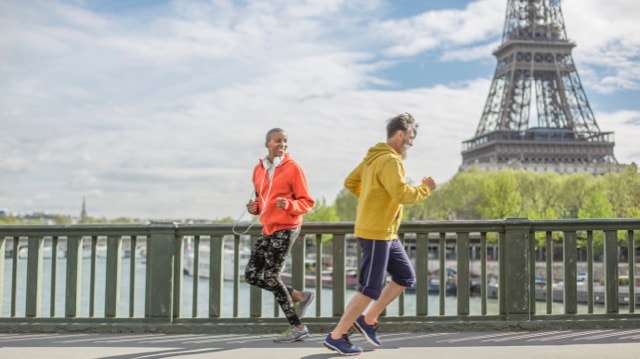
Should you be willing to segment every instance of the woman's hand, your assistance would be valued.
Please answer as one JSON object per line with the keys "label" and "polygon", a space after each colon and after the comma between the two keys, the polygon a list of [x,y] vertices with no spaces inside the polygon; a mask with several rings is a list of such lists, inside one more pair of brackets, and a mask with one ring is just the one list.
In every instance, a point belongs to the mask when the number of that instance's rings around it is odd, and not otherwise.
{"label": "woman's hand", "polygon": [[286,209],[287,205],[287,200],[284,198],[280,197],[276,199],[277,203],[277,207],[280,209]]}
{"label": "woman's hand", "polygon": [[255,215],[258,213],[258,209],[257,204],[255,200],[250,200],[247,204],[246,206],[249,213]]}

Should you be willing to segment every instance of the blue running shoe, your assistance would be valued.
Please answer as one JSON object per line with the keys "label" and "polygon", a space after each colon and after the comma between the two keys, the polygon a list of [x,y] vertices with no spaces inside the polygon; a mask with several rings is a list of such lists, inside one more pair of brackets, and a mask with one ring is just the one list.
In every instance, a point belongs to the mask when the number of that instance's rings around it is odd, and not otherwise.
{"label": "blue running shoe", "polygon": [[323,344],[327,349],[333,350],[345,356],[349,356],[358,355],[362,353],[362,348],[355,346],[351,343],[347,334],[345,334],[339,339],[333,339],[330,333],[325,340]]}
{"label": "blue running shoe", "polygon": [[364,315],[360,315],[356,321],[354,322],[354,326],[356,330],[363,334],[367,341],[371,344],[377,347],[381,347],[381,342],[378,337],[376,333],[377,329],[377,325],[370,325],[365,322]]}

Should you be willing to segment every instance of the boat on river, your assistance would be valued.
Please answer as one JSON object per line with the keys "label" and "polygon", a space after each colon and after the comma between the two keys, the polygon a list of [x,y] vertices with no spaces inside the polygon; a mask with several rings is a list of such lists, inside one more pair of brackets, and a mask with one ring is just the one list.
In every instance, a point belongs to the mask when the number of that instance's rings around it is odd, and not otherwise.
{"label": "boat on river", "polygon": [[[233,281],[234,277],[235,259],[234,261],[235,250],[231,247],[225,246],[224,250],[223,275],[224,280],[229,281]],[[199,258],[198,273],[199,277],[208,278],[210,275],[210,247],[207,245],[201,245],[199,249]],[[195,275],[196,271],[194,267],[195,261],[195,255],[193,250],[187,248],[185,251],[183,261],[184,273],[191,276]],[[245,268],[250,258],[251,252],[247,247],[241,247],[239,254],[239,275],[241,279],[244,277]]]}
{"label": "boat on river", "polygon": [[[53,255],[52,245],[44,245],[42,248],[42,259],[52,259]],[[28,259],[28,245],[19,246],[18,253],[18,259]],[[66,250],[61,248],[57,248],[57,254],[56,259],[62,259],[66,258],[66,254],[67,254]]]}
{"label": "boat on river", "polygon": [[[428,273],[427,282],[427,286],[428,294],[436,295],[440,293],[442,287],[444,287],[445,295],[449,296],[453,296],[457,295],[458,275],[456,269],[448,266],[445,270],[445,281],[444,286],[441,286],[440,279],[440,273],[439,269],[430,270]],[[469,279],[470,291],[470,295],[475,296],[480,295],[481,285],[480,276],[474,273],[471,273]],[[408,288],[407,291],[415,291],[415,288]]]}

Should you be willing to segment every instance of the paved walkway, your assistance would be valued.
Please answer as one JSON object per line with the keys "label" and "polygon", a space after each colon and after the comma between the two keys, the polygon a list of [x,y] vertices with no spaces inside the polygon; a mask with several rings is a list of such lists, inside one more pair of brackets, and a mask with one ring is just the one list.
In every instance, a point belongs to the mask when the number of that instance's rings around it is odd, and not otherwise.
{"label": "paved walkway", "polygon": [[[319,359],[341,357],[321,346],[325,336],[317,333],[303,342],[281,344],[274,343],[272,334],[267,335],[153,334],[87,334],[83,333],[29,334],[10,334],[0,333],[0,358],[110,358],[114,359],[135,358],[157,359],[164,358],[186,358],[283,359],[294,358]],[[459,358],[487,359],[558,358],[636,359],[640,357],[640,329],[607,330],[582,330],[507,332],[473,332],[395,333],[379,333],[384,347],[373,350],[358,333],[352,336],[352,341],[366,350],[360,358]]]}

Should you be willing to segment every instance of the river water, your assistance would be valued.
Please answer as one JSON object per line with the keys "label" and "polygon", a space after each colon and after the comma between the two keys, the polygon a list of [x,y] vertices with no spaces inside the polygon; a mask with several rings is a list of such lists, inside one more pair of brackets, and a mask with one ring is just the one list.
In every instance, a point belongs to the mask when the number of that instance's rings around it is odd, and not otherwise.
{"label": "river water", "polygon": [[[145,271],[147,267],[143,261],[136,261],[135,266],[135,279],[133,317],[144,317],[144,310]],[[104,317],[105,279],[105,259],[98,258],[96,262],[96,281],[95,286],[94,317]],[[54,317],[64,317],[66,259],[58,259],[57,264],[57,275],[55,289]],[[12,273],[12,258],[6,258],[4,268],[0,317],[11,317]],[[16,317],[23,317],[25,312],[26,292],[26,260],[18,259],[18,276],[16,292]],[[51,305],[51,260],[46,258],[43,262],[41,317],[49,317]],[[119,317],[129,317],[129,287],[130,259],[122,260]],[[82,262],[81,308],[79,317],[89,317],[90,260],[85,258]],[[192,317],[193,299],[193,277],[185,274],[183,278],[182,309],[182,317]],[[201,278],[198,286],[197,307],[197,318],[208,318],[208,278]],[[250,286],[243,282],[239,286],[239,294],[238,317],[249,317],[249,306]],[[224,282],[222,317],[233,317],[233,282]],[[320,316],[329,318],[332,314],[332,290],[324,288],[321,293],[322,303]],[[274,309],[274,298],[270,292],[263,291],[263,317],[273,317]],[[415,315],[416,299],[415,293],[407,292],[404,297],[404,315]],[[439,295],[428,295],[428,315],[438,316],[440,311]],[[455,315],[457,310],[457,301],[455,296],[447,296],[444,301],[445,315]],[[481,315],[481,297],[470,297],[470,315]],[[498,315],[498,301],[495,299],[487,299],[487,315]],[[400,310],[397,299],[387,307],[387,316],[397,316]],[[562,303],[552,303],[553,314],[560,314],[564,312]],[[546,313],[546,302],[537,302],[536,311],[540,314]],[[307,311],[306,317],[316,317],[315,302]],[[578,313],[587,313],[587,305],[578,305]],[[354,290],[347,290],[345,304],[354,295]],[[594,312],[603,314],[604,308],[596,305]]]}

